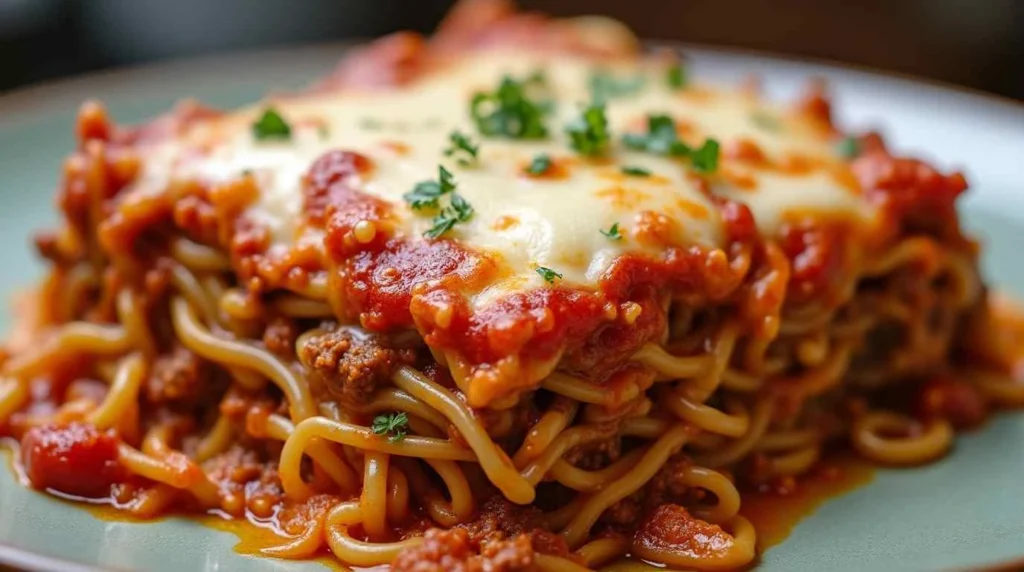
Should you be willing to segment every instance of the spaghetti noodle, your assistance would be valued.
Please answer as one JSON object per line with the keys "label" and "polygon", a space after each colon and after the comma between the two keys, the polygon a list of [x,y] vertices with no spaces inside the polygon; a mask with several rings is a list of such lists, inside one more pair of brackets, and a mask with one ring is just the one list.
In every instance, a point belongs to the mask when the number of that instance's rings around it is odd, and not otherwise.
{"label": "spaghetti noodle", "polygon": [[190,104],[139,128],[116,127],[97,104],[84,105],[78,123],[79,149],[66,161],[59,201],[65,225],[35,241],[52,269],[29,303],[0,363],[0,433],[20,439],[24,471],[33,487],[107,502],[137,516],[206,511],[273,524],[283,538],[265,554],[295,560],[332,552],[345,565],[424,570],[445,563],[504,570],[649,569],[651,565],[712,570],[742,568],[756,557],[756,530],[740,513],[744,490],[798,477],[844,441],[868,459],[897,466],[929,462],[949,451],[957,428],[977,423],[994,407],[1020,405],[1024,391],[1009,377],[1011,345],[996,328],[976,268],[977,247],[960,232],[953,201],[967,187],[963,178],[890,153],[877,135],[845,139],[830,121],[828,102],[816,90],[794,110],[772,107],[753,94],[684,83],[679,60],[636,54],[636,41],[617,24],[602,20],[560,22],[515,13],[498,1],[463,2],[430,43],[408,33],[389,37],[350,57],[316,89],[228,115]]}

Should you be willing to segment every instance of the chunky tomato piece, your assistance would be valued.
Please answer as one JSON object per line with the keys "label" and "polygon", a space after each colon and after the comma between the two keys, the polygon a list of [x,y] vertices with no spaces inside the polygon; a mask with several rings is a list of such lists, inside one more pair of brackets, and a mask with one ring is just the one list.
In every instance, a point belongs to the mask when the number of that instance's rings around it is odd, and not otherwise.
{"label": "chunky tomato piece", "polygon": [[21,439],[21,457],[25,472],[34,487],[41,489],[50,489],[67,494],[84,497],[101,497],[108,494],[111,485],[123,478],[123,470],[118,459],[119,437],[112,431],[100,431],[90,424],[74,423],[63,427],[49,425],[30,428]]}

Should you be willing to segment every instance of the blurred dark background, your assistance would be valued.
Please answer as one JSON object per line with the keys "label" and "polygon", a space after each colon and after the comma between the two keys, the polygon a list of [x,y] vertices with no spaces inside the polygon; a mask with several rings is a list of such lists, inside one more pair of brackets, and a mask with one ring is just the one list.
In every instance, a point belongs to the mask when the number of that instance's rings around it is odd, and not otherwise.
{"label": "blurred dark background", "polygon": [[[643,37],[740,47],[836,60],[954,83],[1024,100],[1024,0],[520,0],[520,6],[559,15],[606,14],[626,22]],[[453,1],[449,0],[0,0],[0,91],[56,77],[123,65],[232,50],[274,47],[374,36],[401,29],[431,30]]]}

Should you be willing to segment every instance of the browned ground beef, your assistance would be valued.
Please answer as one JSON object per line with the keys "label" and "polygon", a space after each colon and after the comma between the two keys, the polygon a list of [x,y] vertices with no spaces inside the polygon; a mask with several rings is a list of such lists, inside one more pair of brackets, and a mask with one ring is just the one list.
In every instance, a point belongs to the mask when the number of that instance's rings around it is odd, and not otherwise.
{"label": "browned ground beef", "polygon": [[147,400],[154,404],[170,402],[181,403],[195,403],[203,389],[204,382],[208,376],[208,368],[203,360],[182,346],[176,344],[171,351],[156,358],[146,381],[144,389]]}
{"label": "browned ground beef", "polygon": [[532,571],[537,569],[534,563],[534,552],[528,535],[521,535],[511,540],[499,540],[487,541],[478,547],[474,545],[467,530],[463,528],[455,528],[448,530],[434,528],[427,531],[422,544],[415,548],[402,551],[391,564],[391,572],[505,572]]}
{"label": "browned ground beef", "polygon": [[376,388],[380,380],[387,379],[397,365],[410,364],[416,359],[414,350],[393,348],[382,336],[372,335],[364,336],[356,335],[345,329],[339,329],[313,337],[299,349],[299,357],[317,381],[333,396],[354,402],[364,402]]}

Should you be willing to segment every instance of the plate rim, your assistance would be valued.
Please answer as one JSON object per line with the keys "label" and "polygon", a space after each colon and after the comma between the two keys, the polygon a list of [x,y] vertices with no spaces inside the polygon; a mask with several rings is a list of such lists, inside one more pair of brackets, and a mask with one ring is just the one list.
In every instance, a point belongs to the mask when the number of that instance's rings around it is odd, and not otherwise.
{"label": "plate rim", "polygon": [[109,570],[61,558],[45,555],[12,545],[0,539],[0,565],[15,567],[15,569],[36,572],[109,572]]}
{"label": "plate rim", "polygon": [[[67,106],[84,101],[81,88],[99,85],[129,84],[168,76],[173,70],[198,70],[210,74],[214,69],[237,62],[259,58],[280,59],[299,58],[304,53],[325,54],[332,51],[340,61],[346,51],[372,40],[368,37],[340,41],[303,43],[280,47],[232,50],[214,54],[111,67],[37,82],[0,92],[0,130],[27,125],[54,111],[69,111]],[[878,69],[867,65],[838,61],[831,58],[782,53],[769,50],[650,38],[641,40],[645,51],[661,48],[741,59],[757,58],[785,64],[857,73],[878,80],[893,82],[962,97],[1024,115],[1024,101],[980,89],[902,72]],[[109,572],[114,569],[86,564],[44,554],[10,544],[0,538],[0,565],[13,566],[17,569],[44,572]],[[1024,569],[1024,553],[1006,560],[962,569],[982,572],[1007,572]],[[19,484],[23,490],[20,494],[45,494]],[[153,96],[148,92],[132,96],[142,100]],[[177,101],[188,99],[189,95],[182,95]],[[769,75],[751,72],[753,76]],[[0,456],[9,451],[0,450]]]}

